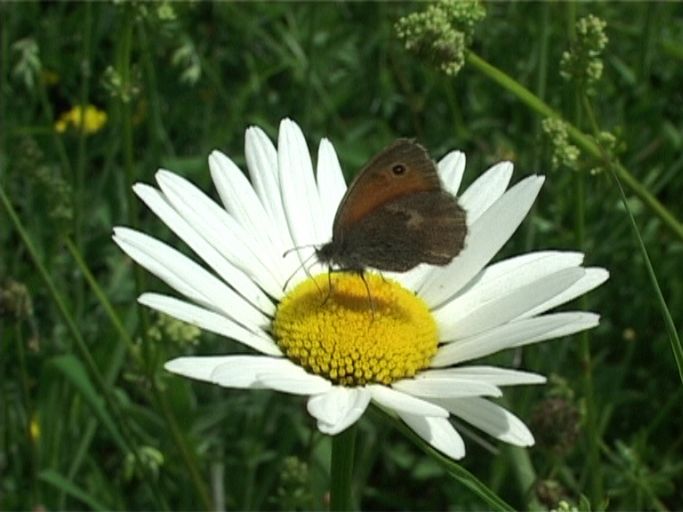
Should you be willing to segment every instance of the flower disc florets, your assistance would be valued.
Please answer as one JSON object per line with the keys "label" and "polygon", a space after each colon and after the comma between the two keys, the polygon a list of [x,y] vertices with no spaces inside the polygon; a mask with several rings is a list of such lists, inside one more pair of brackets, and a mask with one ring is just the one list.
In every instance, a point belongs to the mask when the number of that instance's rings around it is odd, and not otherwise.
{"label": "flower disc florets", "polygon": [[307,280],[298,286],[284,298],[278,307],[273,324],[273,335],[286,356],[311,372],[321,375],[338,384],[352,386],[374,383],[388,384],[396,380],[412,376],[427,366],[437,349],[438,337],[436,324],[425,303],[419,298],[393,281],[374,274],[364,275],[335,273],[330,276],[323,274]]}

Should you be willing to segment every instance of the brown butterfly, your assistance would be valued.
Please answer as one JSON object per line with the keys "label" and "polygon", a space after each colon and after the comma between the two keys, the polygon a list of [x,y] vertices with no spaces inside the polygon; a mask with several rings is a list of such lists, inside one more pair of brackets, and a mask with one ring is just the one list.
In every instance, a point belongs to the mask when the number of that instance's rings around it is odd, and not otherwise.
{"label": "brown butterfly", "polygon": [[454,196],[443,189],[435,164],[423,147],[409,139],[398,139],[370,160],[351,183],[339,206],[334,219],[332,240],[315,251],[319,260],[341,270],[363,272],[366,267],[389,271],[405,272],[422,263],[446,265],[463,249],[467,232],[466,213]]}

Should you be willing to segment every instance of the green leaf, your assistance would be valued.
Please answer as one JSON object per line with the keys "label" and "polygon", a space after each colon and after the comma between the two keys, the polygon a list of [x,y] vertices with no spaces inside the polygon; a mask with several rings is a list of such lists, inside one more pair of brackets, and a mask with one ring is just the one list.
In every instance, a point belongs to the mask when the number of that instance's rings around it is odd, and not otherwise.
{"label": "green leaf", "polygon": [[630,222],[638,243],[638,246],[646,266],[647,273],[656,295],[658,305],[664,320],[664,323],[667,331],[681,382],[683,383],[683,348],[672,316],[665,300],[659,284],[647,250],[632,212],[629,206],[625,193],[618,175],[612,164],[610,170],[619,190],[622,202],[627,211]]}

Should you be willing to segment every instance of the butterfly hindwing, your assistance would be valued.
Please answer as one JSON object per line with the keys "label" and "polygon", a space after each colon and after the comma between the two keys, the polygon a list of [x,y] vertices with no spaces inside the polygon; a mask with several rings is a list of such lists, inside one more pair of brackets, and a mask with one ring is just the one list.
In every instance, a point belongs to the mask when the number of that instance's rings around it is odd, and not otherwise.
{"label": "butterfly hindwing", "polygon": [[370,267],[393,271],[405,271],[421,263],[441,265],[449,263],[463,248],[466,230],[465,225],[466,215],[453,196],[442,191],[419,193],[387,203],[383,208],[376,210],[360,221],[345,236],[341,251],[337,259],[342,267],[359,268]]}

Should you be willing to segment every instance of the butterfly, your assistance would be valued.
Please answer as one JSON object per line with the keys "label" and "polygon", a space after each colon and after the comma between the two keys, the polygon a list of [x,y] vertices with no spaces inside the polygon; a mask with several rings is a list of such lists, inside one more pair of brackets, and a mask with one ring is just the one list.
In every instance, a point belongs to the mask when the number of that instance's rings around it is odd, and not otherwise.
{"label": "butterfly", "polygon": [[463,249],[467,233],[466,212],[459,204],[455,196],[443,189],[435,164],[422,146],[409,139],[401,138],[382,150],[365,165],[353,181],[342,199],[334,218],[332,240],[316,250],[317,260],[341,271],[354,271],[362,274],[367,267],[379,270],[405,272],[422,263],[446,266]]}

